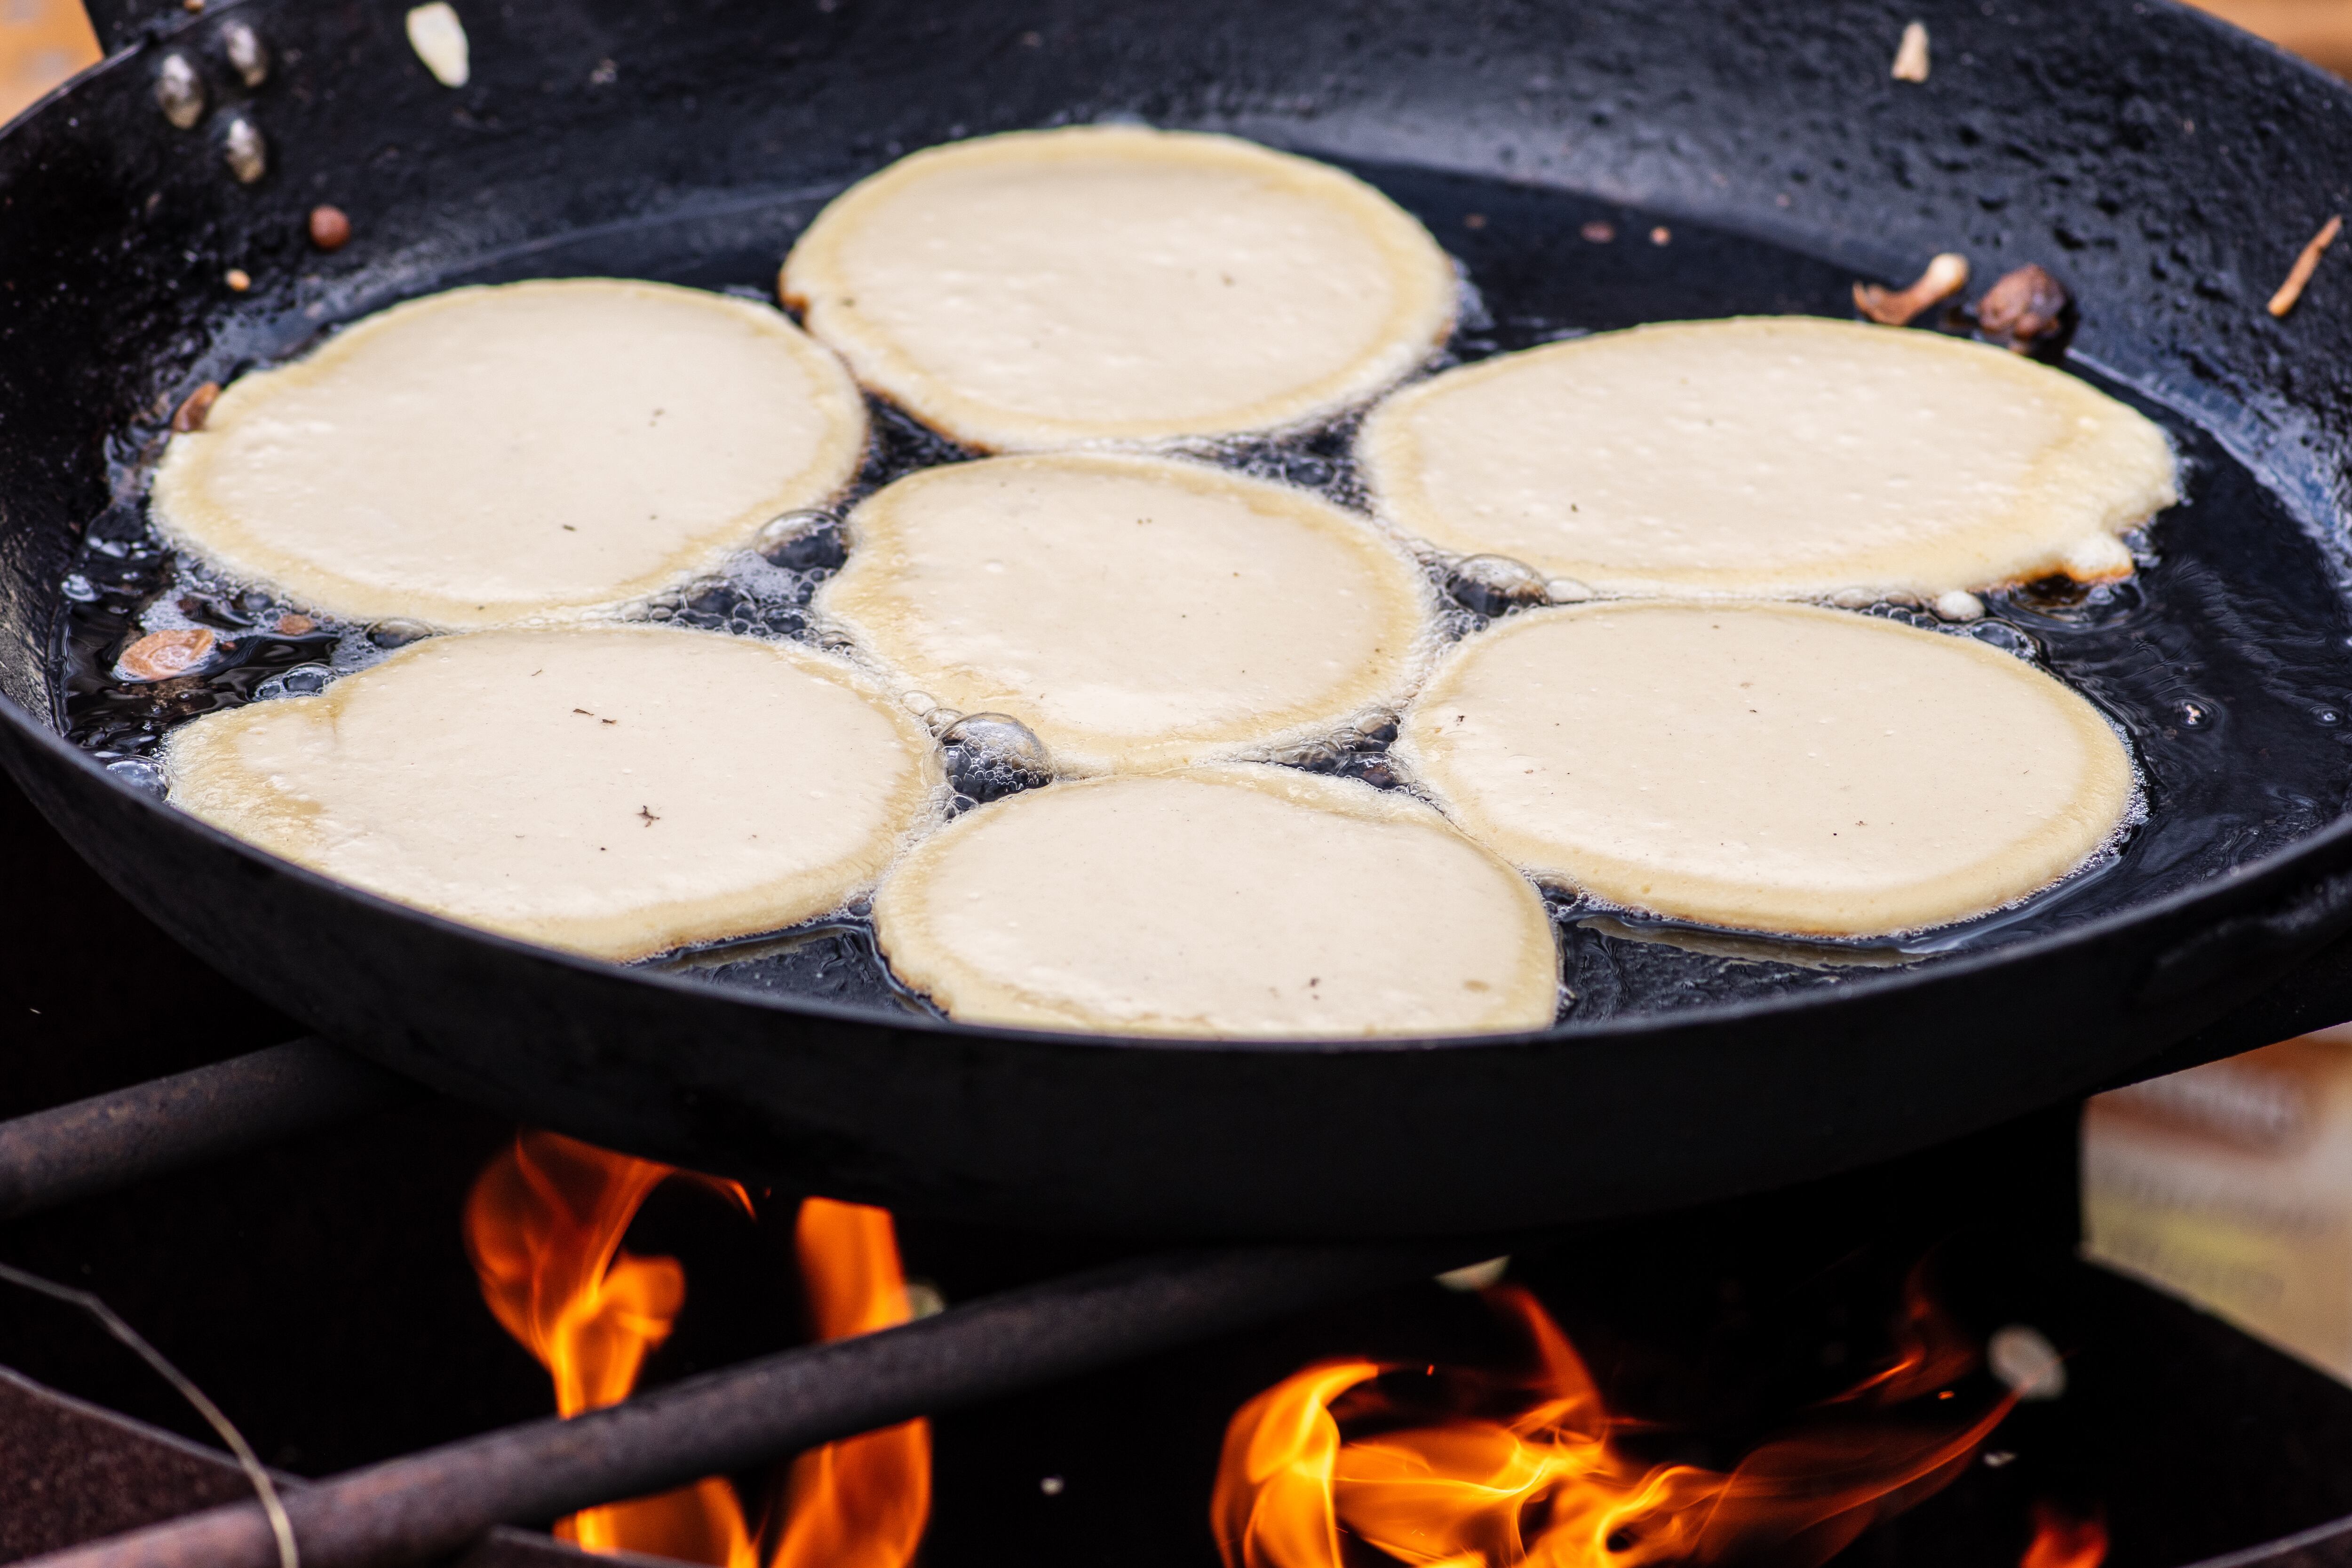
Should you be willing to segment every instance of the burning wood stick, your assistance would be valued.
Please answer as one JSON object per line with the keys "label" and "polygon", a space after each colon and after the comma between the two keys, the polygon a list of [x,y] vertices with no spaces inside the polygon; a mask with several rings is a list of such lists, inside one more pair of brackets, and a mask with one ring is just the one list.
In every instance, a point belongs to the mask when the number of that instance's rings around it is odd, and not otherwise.
{"label": "burning wood stick", "polygon": [[2283,318],[2294,308],[2314,274],[2321,257],[2340,233],[2344,221],[2340,215],[2331,216],[2300,252],[2286,279],[2268,302],[2267,310],[2274,318]]}

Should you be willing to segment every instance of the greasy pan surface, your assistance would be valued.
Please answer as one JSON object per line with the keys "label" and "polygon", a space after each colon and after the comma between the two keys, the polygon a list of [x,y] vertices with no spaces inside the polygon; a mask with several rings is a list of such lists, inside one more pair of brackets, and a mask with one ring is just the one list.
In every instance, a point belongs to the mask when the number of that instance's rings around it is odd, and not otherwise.
{"label": "greasy pan surface", "polygon": [[[2352,834],[2343,824],[2352,661],[2338,537],[2352,399],[2352,288],[2327,268],[2284,324],[2261,305],[2352,168],[2352,92],[2161,0],[1910,5],[1673,0],[1586,5],[1038,4],[1022,11],[926,0],[466,5],[475,77],[459,91],[435,84],[404,42],[399,5],[247,0],[185,16],[15,126],[0,146],[0,758],[97,867],[227,973],[335,1037],[452,1092],[617,1147],[805,1188],[1013,1223],[1228,1235],[1486,1230],[1654,1206],[1794,1180],[1923,1145],[2135,1072],[2293,970],[2352,921]],[[64,614],[68,573],[138,590],[142,463],[180,395],[386,303],[455,282],[600,270],[756,288],[826,195],[908,149],[978,132],[1109,115],[1236,132],[1354,165],[1412,206],[1472,271],[1490,310],[1454,345],[1465,356],[1649,317],[1799,309],[1837,314],[1852,277],[1907,279],[1933,251],[1964,249],[1984,280],[2029,259],[2058,269],[2083,304],[2074,364],[2165,419],[2191,459],[2190,505],[2159,523],[2135,585],[2078,605],[2011,595],[1994,619],[2126,723],[2150,785],[2151,820],[2107,866],[1928,962],[1875,971],[1705,957],[1563,919],[1574,1007],[1543,1037],[1424,1044],[1152,1044],[950,1027],[878,1002],[796,995],[754,963],[734,983],[576,961],[459,930],[271,862],[152,803],[58,738],[89,701],[58,658],[98,659],[89,605]],[[215,107],[197,131],[171,130],[150,92],[163,47],[197,59]],[[247,93],[221,61],[219,30],[242,18],[278,53],[270,81]],[[251,186],[228,177],[218,142],[236,112],[263,130],[272,166]],[[1935,40],[1927,84],[1889,80],[1894,39],[1918,15]],[[321,200],[350,211],[359,237],[331,257],[306,247],[301,216]],[[1328,440],[1275,456],[1305,482],[1345,481]],[[2342,989],[2266,1016],[2309,1023]]]}

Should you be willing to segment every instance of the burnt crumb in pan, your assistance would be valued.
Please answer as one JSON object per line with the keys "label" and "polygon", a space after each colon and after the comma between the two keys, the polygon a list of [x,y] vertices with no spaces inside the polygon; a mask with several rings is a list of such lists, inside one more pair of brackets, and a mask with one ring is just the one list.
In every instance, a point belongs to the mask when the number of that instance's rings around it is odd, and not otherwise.
{"label": "burnt crumb in pan", "polygon": [[2066,346],[2079,316],[2069,292],[2052,274],[2039,265],[2028,264],[2001,276],[1976,303],[1973,313],[1979,336],[2017,353],[2053,359]]}
{"label": "burnt crumb in pan", "polygon": [[[1852,984],[1899,966],[2041,934],[2200,884],[2228,867],[2310,835],[2343,811],[2352,655],[2339,567],[2261,480],[2179,416],[2071,363],[2068,368],[2163,425],[2182,456],[2184,503],[2132,540],[2137,571],[2120,582],[2028,584],[1984,595],[1980,620],[1945,619],[1926,605],[1888,603],[1858,608],[1978,639],[2037,663],[2095,702],[2124,728],[2147,793],[2148,820],[2096,864],[2015,909],[1855,956],[1841,944],[1747,942],[1553,896],[1563,950],[1564,1019],[1595,1022]],[[1435,368],[1640,322],[1759,313],[1852,316],[1854,268],[1662,214],[1502,184],[1410,170],[1356,168],[1441,237],[1475,287]],[[163,547],[134,503],[94,519],[69,581],[59,646],[61,722],[75,742],[137,777],[165,731],[197,713],[298,689],[369,661],[415,628],[318,622],[306,633],[278,629],[304,605],[240,602],[236,585],[208,582]],[[526,264],[434,279],[436,287],[562,273],[637,276],[765,298],[781,247],[814,214],[812,202],[785,196],[756,238],[712,246],[709,230],[652,219],[536,252]],[[857,910],[835,921],[656,963],[702,983],[831,1002],[891,1018],[925,1011],[879,964]],[[782,557],[737,557],[737,568],[646,606],[646,616],[759,637],[807,638],[806,600],[842,559],[839,532],[819,521]],[[1307,433],[1189,446],[1183,455],[1316,489],[1341,506],[1362,506],[1349,450],[1354,421],[1347,417]],[[866,464],[838,510],[907,472],[975,457],[877,403]],[[1446,561],[1427,563],[1453,606],[1444,631],[1456,637],[1537,601],[1506,567]],[[1397,786],[1378,718],[1272,761]],[[202,625],[217,638],[206,662],[160,682],[127,681],[115,669],[127,647],[150,630]],[[1969,332],[1974,324],[1938,307],[1906,329]]]}

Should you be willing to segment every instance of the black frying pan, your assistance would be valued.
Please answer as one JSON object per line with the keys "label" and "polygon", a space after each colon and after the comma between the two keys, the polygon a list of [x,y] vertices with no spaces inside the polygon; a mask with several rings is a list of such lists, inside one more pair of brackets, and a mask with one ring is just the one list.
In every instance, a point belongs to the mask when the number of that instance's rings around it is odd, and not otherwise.
{"label": "black frying pan", "polygon": [[[1396,1233],[1497,1228],[1661,1205],[1798,1179],[1919,1147],[2154,1066],[2211,1052],[2352,1011],[2343,955],[2231,1026],[2208,1026],[2293,972],[2352,921],[2352,721],[2341,522],[2352,407],[2352,252],[2332,258],[2284,324],[2262,304],[2305,237],[2347,200],[2352,92],[2162,0],[1161,0],[1110,5],[1067,0],[457,0],[473,40],[471,84],[439,87],[406,47],[399,0],[251,0],[100,17],[123,49],[0,141],[0,758],[98,868],[229,975],[337,1038],[445,1090],[612,1145],[805,1188],[1013,1223],[1202,1233]],[[1363,1044],[1154,1043],[950,1027],[892,1000],[854,930],[718,957],[693,972],[618,968],[528,948],[404,910],[260,856],[155,803],[59,734],[138,750],[98,680],[126,615],[165,569],[142,545],[140,468],[184,393],[397,299],[461,281],[593,271],[764,289],[792,237],[829,194],[908,149],[978,132],[1111,116],[1232,130],[1355,166],[1412,206],[1469,267],[1492,318],[1465,326],[1464,354],[1654,317],[1800,310],[1842,314],[1854,277],[1906,280],[1933,251],[1964,249],[1984,280],[2026,260],[2052,266],[2080,301],[2073,364],[2163,418],[2191,459],[2191,503],[2157,527],[2157,560],[2114,594],[2002,595],[1990,634],[2042,657],[2130,728],[2150,785],[2152,819],[2095,873],[1896,968],[1809,968],[1784,952],[1715,954],[1562,910],[1571,1011],[1534,1037]],[[165,123],[152,82],[171,50],[195,64],[211,100],[196,130]],[[240,21],[275,50],[274,74],[248,90],[223,61],[223,29]],[[263,133],[269,168],[255,184],[231,178],[220,140],[240,114]],[[1917,16],[1934,40],[1927,84],[1890,80],[1895,37]],[[302,219],[321,200],[351,213],[358,237],[333,256],[309,247]],[[1302,479],[1330,479],[1345,444],[1326,438],[1286,453]],[[194,707],[245,689],[230,680],[166,697]]]}

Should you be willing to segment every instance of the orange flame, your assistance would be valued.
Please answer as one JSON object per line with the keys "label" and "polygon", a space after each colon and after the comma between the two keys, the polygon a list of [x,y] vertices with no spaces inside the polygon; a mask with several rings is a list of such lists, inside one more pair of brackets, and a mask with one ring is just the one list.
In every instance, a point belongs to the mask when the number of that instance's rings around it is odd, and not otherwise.
{"label": "orange flame", "polygon": [[[550,1371],[562,1416],[617,1403],[633,1390],[646,1357],[667,1339],[685,1301],[685,1271],[674,1258],[637,1257],[619,1245],[643,1202],[674,1168],[616,1154],[551,1133],[527,1131],[480,1174],[467,1202],[463,1233],[487,1302],[502,1325]],[[801,1456],[791,1470],[788,1516],[771,1568],[906,1568],[929,1517],[929,1426],[919,1421],[826,1446]],[[890,1215],[886,1211],[811,1198],[802,1205],[795,1240],[816,1333],[828,1340],[895,1325],[909,1316]],[[558,1523],[556,1533],[591,1551],[643,1552],[734,1568],[761,1568],[760,1529],[748,1522],[732,1484],[716,1476],[669,1492],[583,1510]],[[736,1184],[691,1176],[730,1197],[751,1215],[750,1196]]]}
{"label": "orange flame", "polygon": [[2109,1547],[2103,1514],[2095,1509],[2087,1517],[2075,1515],[2047,1501],[2037,1501],[2031,1510],[2035,1533],[2020,1560],[2020,1568],[2101,1568]]}
{"label": "orange flame", "polygon": [[1307,1367],[1241,1407],[1229,1426],[1211,1513],[1226,1568],[1345,1568],[1366,1558],[1343,1547],[1350,1540],[1416,1568],[1635,1568],[1653,1563],[1723,1563],[1763,1558],[1804,1568],[1822,1563],[1870,1526],[1948,1484],[2009,1409],[2011,1397],[1962,1425],[1839,1411],[1838,1405],[1895,1405],[1966,1372],[1973,1355],[1916,1289],[1903,1326],[1905,1349],[1895,1365],[1832,1403],[1808,1428],[1764,1443],[1727,1474],[1685,1464],[1649,1463],[1626,1451],[1616,1435],[1633,1424],[1612,1417],[1570,1342],[1531,1295],[1513,1286],[1486,1293],[1529,1338],[1538,1364],[1524,1381],[1449,1372],[1446,1382],[1467,1385],[1474,1406],[1504,1407],[1503,1415],[1455,1415],[1418,1426],[1380,1384],[1398,1368],[1347,1360]]}
{"label": "orange flame", "polygon": [[[903,1568],[912,1558],[927,1521],[929,1503],[930,1447],[928,1423],[919,1420],[827,1444],[796,1458],[789,1475],[786,1527],[772,1560],[773,1568]],[[812,1198],[803,1204],[796,1227],[796,1247],[814,1328],[820,1340],[850,1337],[907,1321],[910,1314],[891,1217],[887,1210]]]}

